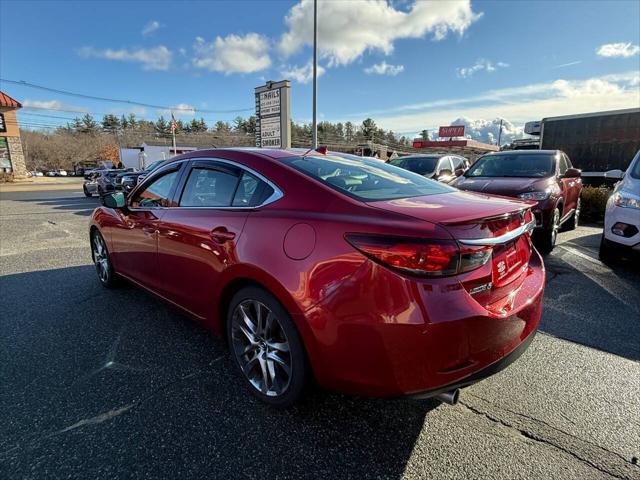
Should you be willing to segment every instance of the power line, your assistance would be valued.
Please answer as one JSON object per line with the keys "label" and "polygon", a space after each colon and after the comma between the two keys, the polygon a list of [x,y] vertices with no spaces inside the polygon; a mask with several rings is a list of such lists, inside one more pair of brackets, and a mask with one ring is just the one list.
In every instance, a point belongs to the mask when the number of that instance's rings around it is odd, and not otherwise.
{"label": "power line", "polygon": [[110,98],[73,92],[31,83],[23,80],[13,80],[0,78],[0,82],[4,82],[26,87],[37,89],[64,95],[87,99],[132,105],[165,110],[219,114],[220,113],[235,113],[252,111],[256,108],[233,109],[225,110],[216,110],[189,108],[181,108],[149,104],[136,101]]}

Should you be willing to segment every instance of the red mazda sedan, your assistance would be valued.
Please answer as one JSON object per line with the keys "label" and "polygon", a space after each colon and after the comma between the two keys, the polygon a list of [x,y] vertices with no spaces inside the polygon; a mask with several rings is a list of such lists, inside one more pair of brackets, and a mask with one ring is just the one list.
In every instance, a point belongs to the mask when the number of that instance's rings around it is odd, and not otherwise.
{"label": "red mazda sedan", "polygon": [[324,387],[350,393],[385,397],[407,395],[419,398],[435,397],[454,404],[460,389],[497,372],[515,360],[531,342],[540,319],[545,273],[541,258],[532,246],[529,233],[535,224],[528,202],[460,191],[405,170],[378,161],[312,151],[253,149],[217,149],[193,152],[175,158],[153,172],[126,197],[120,192],[105,196],[105,206],[95,209],[89,226],[92,251],[100,281],[109,288],[122,276],[173,304],[225,337],[240,374],[253,394],[271,405],[288,406],[295,402],[311,380]]}

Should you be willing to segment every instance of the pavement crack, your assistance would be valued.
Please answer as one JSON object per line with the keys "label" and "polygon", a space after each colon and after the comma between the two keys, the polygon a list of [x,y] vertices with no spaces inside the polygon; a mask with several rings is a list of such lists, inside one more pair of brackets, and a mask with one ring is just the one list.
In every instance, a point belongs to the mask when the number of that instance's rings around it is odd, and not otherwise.
{"label": "pavement crack", "polygon": [[[18,450],[36,445],[51,438],[92,425],[97,425],[118,417],[141,406],[149,400],[161,392],[183,381],[191,379],[206,373],[206,369],[201,369],[180,376],[169,382],[163,384],[154,389],[147,395],[121,407],[112,409],[92,417],[82,419],[68,426],[57,430],[44,433],[32,433],[20,438],[13,447],[0,452],[0,461],[11,453]],[[224,358],[223,354],[209,362],[207,366],[211,366]],[[116,340],[115,344],[120,340]]]}
{"label": "pavement crack", "polygon": [[526,438],[536,442],[544,444],[568,454],[579,461],[607,475],[624,480],[637,478],[638,472],[638,466],[621,455],[596,444],[580,438],[556,428],[546,422],[527,415],[505,409],[474,395],[474,397],[482,400],[505,413],[517,416],[517,419],[506,420],[493,413],[481,409],[468,403],[460,401],[460,404],[474,414],[482,416],[492,422],[512,430]]}

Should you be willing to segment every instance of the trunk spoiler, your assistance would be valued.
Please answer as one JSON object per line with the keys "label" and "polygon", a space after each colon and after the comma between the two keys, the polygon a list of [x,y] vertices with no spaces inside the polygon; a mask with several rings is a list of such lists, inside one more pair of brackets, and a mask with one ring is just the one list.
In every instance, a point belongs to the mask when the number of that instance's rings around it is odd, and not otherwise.
{"label": "trunk spoiler", "polygon": [[476,246],[492,246],[506,243],[517,238],[522,234],[530,232],[535,228],[536,223],[535,219],[521,226],[498,237],[474,239],[457,239],[458,242],[465,245]]}

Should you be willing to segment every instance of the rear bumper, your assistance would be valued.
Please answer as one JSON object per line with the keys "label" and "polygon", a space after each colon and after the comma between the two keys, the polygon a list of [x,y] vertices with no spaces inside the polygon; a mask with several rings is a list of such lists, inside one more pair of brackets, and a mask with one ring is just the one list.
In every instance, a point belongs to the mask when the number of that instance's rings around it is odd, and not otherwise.
{"label": "rear bumper", "polygon": [[337,288],[335,295],[307,310],[305,317],[315,337],[315,353],[310,360],[318,383],[327,388],[360,395],[387,397],[414,395],[424,397],[476,382],[504,368],[518,357],[529,346],[541,316],[545,273],[541,258],[534,250],[527,275],[521,285],[508,296],[509,301],[500,301],[500,311],[488,309],[477,301],[458,280],[445,278],[426,281],[406,278],[369,262]]}
{"label": "rear bumper", "polygon": [[424,399],[433,397],[441,393],[461,388],[467,387],[485,379],[503,370],[516,361],[528,348],[532,342],[537,332],[537,328],[529,334],[525,340],[510,353],[500,359],[493,364],[478,371],[454,383],[435,389],[409,395],[410,398],[419,399]]}

